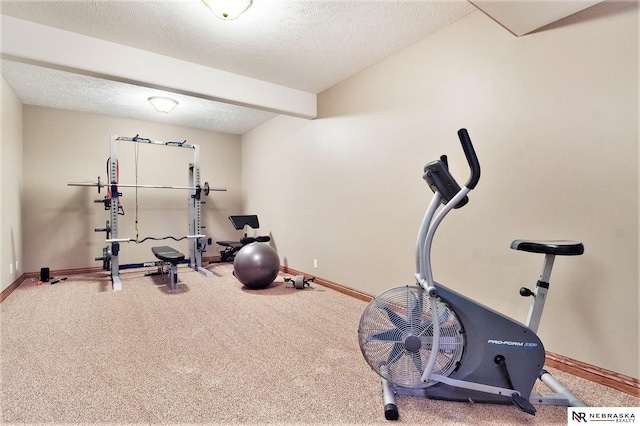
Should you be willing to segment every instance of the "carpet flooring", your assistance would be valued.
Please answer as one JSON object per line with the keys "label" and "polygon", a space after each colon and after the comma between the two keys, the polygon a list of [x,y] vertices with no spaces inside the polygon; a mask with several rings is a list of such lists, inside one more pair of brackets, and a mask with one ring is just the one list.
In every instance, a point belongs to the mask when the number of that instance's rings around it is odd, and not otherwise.
{"label": "carpet flooring", "polygon": [[[143,269],[122,272],[123,291],[113,292],[108,272],[69,276],[66,281],[38,286],[33,279],[25,281],[1,305],[1,424],[238,424],[257,425],[280,424],[342,424],[365,425],[389,424],[383,416],[380,380],[361,355],[357,337],[358,324],[366,303],[317,284],[299,291],[280,277],[266,289],[248,290],[232,276],[232,264],[209,265],[214,276],[211,280],[186,267],[179,267],[180,290],[170,293],[166,276],[145,277]],[[444,402],[415,397],[398,396],[401,424],[451,425],[526,424],[567,424],[567,408],[539,405],[536,417],[522,413],[512,406]],[[639,406],[639,398],[552,369],[554,375],[590,406]]]}

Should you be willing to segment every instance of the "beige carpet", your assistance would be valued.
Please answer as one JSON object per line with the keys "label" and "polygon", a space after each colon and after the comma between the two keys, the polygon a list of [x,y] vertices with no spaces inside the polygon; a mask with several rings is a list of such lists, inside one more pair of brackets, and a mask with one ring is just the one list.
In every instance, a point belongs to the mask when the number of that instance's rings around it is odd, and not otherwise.
{"label": "beige carpet", "polygon": [[[318,285],[298,291],[280,278],[265,290],[247,290],[231,275],[232,264],[219,264],[208,267],[216,275],[211,280],[185,267],[179,269],[180,291],[169,293],[165,277],[145,277],[142,270],[122,272],[123,291],[113,292],[108,273],[69,276],[63,283],[38,285],[30,280],[23,283],[1,305],[1,388],[1,422],[9,424],[390,424],[383,417],[380,383],[377,374],[370,369],[359,351],[357,336],[358,321],[366,303]],[[566,407],[539,407],[535,417],[519,412],[515,407],[435,401],[413,397],[398,397],[400,423],[433,425],[524,424],[566,424]],[[554,370],[555,374],[590,406],[638,406],[638,398]]]}

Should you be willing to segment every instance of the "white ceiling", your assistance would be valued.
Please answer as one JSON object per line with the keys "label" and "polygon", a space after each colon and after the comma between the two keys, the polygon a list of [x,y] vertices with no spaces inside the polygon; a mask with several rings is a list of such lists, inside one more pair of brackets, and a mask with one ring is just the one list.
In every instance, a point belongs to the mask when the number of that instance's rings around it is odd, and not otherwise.
{"label": "white ceiling", "polygon": [[[241,134],[279,114],[314,118],[316,95],[390,55],[477,10],[473,4],[465,0],[254,0],[251,8],[236,20],[224,21],[214,16],[200,0],[107,1],[1,0],[0,7],[2,18],[2,75],[23,104],[43,106],[169,123],[236,134]],[[158,95],[168,95],[180,103],[171,114],[161,114],[152,109],[145,99]],[[537,17],[514,0],[506,3],[516,5],[516,13],[508,13],[503,24],[510,19],[522,20],[522,10],[535,29],[550,22],[536,23]],[[566,0],[556,3],[593,4],[594,0]]]}

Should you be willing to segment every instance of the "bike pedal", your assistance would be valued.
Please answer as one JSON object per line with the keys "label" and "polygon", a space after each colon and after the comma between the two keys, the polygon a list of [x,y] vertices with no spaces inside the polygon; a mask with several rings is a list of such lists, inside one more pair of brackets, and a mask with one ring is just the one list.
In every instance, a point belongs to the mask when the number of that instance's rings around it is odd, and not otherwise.
{"label": "bike pedal", "polygon": [[522,411],[535,416],[537,409],[530,403],[531,402],[517,393],[512,394],[512,400],[514,404]]}

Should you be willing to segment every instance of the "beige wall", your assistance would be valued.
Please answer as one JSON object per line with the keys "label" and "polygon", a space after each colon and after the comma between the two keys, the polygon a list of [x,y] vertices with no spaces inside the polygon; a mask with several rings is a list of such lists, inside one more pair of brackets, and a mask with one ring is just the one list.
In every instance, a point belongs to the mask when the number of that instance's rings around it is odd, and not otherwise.
{"label": "beige wall", "polygon": [[[226,217],[241,212],[241,184],[239,136],[169,125],[31,106],[24,106],[24,194],[23,207],[25,270],[38,271],[45,266],[53,269],[83,268],[102,265],[93,259],[102,255],[105,234],[93,232],[95,228],[103,228],[110,215],[102,205],[93,202],[106,196],[104,189],[99,195],[96,188],[66,186],[68,182],[96,182],[99,175],[102,182],[107,181],[106,163],[110,153],[110,134],[131,137],[137,135],[159,141],[184,141],[201,145],[201,178],[212,186],[228,188],[228,192],[211,192],[202,208],[203,233],[215,240],[239,238]],[[121,184],[135,183],[136,146],[138,150],[138,184],[188,186],[188,166],[195,159],[192,149],[118,142],[118,155]],[[138,189],[138,231],[140,239],[148,236],[159,237],[169,236],[182,237],[188,235],[188,215],[189,191],[169,189]],[[188,254],[188,241],[165,240],[122,245],[120,264],[155,260],[149,248],[155,245],[169,245]],[[132,188],[121,188],[121,201],[126,215],[119,217],[119,237],[135,237],[136,191]],[[208,248],[206,255],[216,255],[220,247],[213,245]]]}
{"label": "beige wall", "polygon": [[22,105],[4,79],[1,78],[0,94],[1,98],[0,127],[1,131],[0,148],[0,231],[1,235],[0,254],[0,269],[1,285],[0,290],[3,290],[15,281],[24,271],[24,265],[22,261],[22,233],[21,204],[23,164],[22,135],[23,122],[22,117]]}
{"label": "beige wall", "polygon": [[539,332],[547,350],[639,378],[638,344],[638,5],[633,2],[605,2],[535,33],[517,38],[478,11],[349,79],[319,96],[319,119],[310,121],[280,116],[242,136],[243,199],[245,211],[259,213],[263,230],[271,232],[282,261],[290,267],[375,294],[388,288],[413,283],[415,234],[431,194],[421,177],[423,164],[448,153],[453,172],[463,184],[469,175],[455,133],[461,127],[468,127],[482,165],[482,177],[469,205],[447,217],[436,236],[433,257],[435,279],[515,318],[525,319],[529,302],[518,295],[519,286],[534,286],[540,272],[543,256],[509,250],[509,243],[516,238],[576,239],[585,242],[584,256],[557,259],[551,282],[551,292]]}

